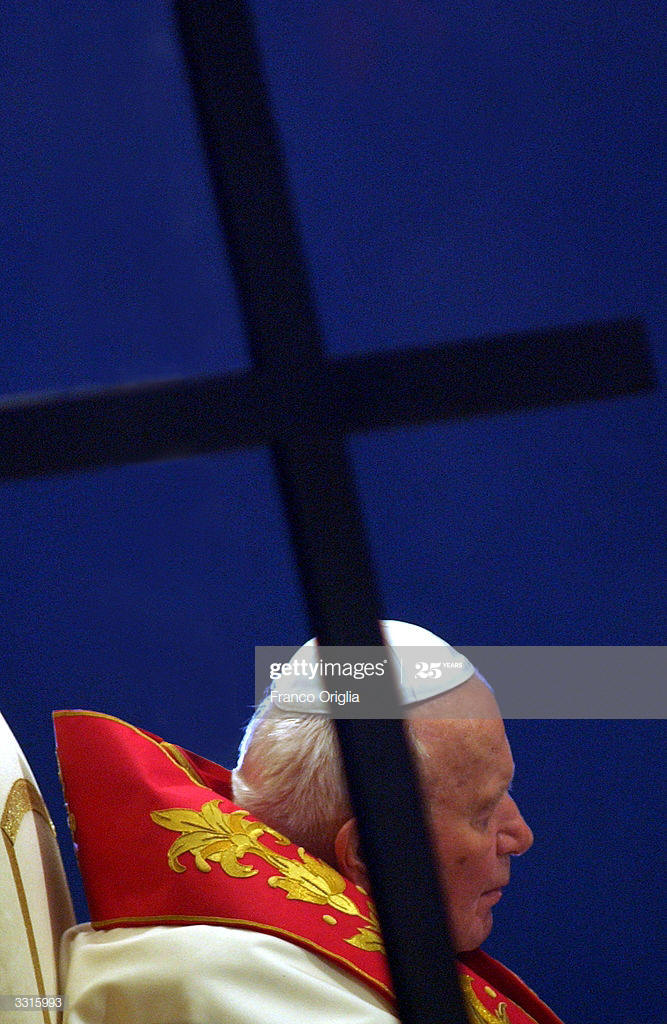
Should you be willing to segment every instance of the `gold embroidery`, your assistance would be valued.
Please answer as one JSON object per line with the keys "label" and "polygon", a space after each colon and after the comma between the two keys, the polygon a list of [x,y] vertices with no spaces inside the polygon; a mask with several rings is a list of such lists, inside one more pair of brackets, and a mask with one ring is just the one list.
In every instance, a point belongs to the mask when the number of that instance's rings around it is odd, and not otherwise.
{"label": "gold embroidery", "polygon": [[26,814],[31,811],[37,813],[46,821],[55,836],[55,829],[43,800],[38,790],[30,780],[21,778],[14,782],[7,797],[0,822],[0,826],[12,844],[14,844],[22,821]]}
{"label": "gold embroidery", "polygon": [[[41,816],[48,824],[55,836],[55,830],[44,801],[36,787],[29,779],[21,778],[14,782],[7,797],[0,821],[6,853],[11,868],[35,976],[36,986],[39,996],[45,996],[45,986],[30,911],[17,857],[14,847],[21,823],[26,815],[31,811]],[[42,1009],[42,1017],[45,1024],[49,1024],[50,1016],[46,1009]]]}
{"label": "gold embroidery", "polygon": [[324,862],[310,855],[302,848],[298,849],[299,860],[287,857],[260,843],[259,838],[265,834],[271,835],[279,845],[290,845],[288,840],[263,823],[247,821],[247,811],[221,812],[218,799],[203,804],[200,812],[184,808],[174,808],[151,812],[151,819],[160,826],[182,834],[173,842],[168,852],[168,866],[179,874],[187,869],[178,858],[187,853],[192,854],[197,868],[204,873],[211,870],[209,861],[217,862],[227,875],[236,878],[246,878],[257,874],[257,868],[240,860],[248,854],[256,855],[280,873],[267,879],[270,887],[284,889],[287,899],[329,906],[341,913],[361,918],[365,923],[352,938],[344,941],[367,951],[383,951],[376,912],[370,904],[367,918],[344,893],[346,881],[337,871]]}
{"label": "gold embroidery", "polygon": [[283,876],[269,878],[268,883],[271,887],[284,889],[289,900],[299,900],[332,907],[342,913],[357,916],[357,908],[350,898],[344,895],[346,884],[345,879],[334,869],[322,861],[311,856],[300,847],[297,851],[301,861],[283,858],[278,866]]}
{"label": "gold embroidery", "polygon": [[257,869],[247,864],[241,864],[239,860],[249,852],[255,853],[272,865],[279,856],[258,843],[258,837],[265,833],[272,835],[280,845],[288,845],[289,841],[275,831],[260,823],[247,821],[247,812],[240,810],[229,813],[220,812],[218,799],[203,804],[200,812],[191,809],[175,808],[150,813],[153,821],[162,827],[182,833],[180,839],[175,840],[168,852],[168,862],[171,869],[177,872],[183,872],[187,869],[178,858],[188,852],[194,856],[197,868],[203,872],[209,872],[211,868],[207,861],[217,861],[225,872],[232,877],[248,877],[257,874]]}
{"label": "gold embroidery", "polygon": [[332,925],[337,925],[337,920],[333,916],[328,914],[324,914],[321,919],[326,923]]}
{"label": "gold embroidery", "polygon": [[503,1002],[499,1003],[496,1012],[487,1009],[474,992],[471,978],[464,974],[460,979],[471,1022],[471,1024],[511,1024],[507,1012],[507,1005]]}
{"label": "gold embroidery", "polygon": [[369,912],[368,925],[363,927],[359,928],[355,936],[344,941],[358,948],[368,951],[375,951],[384,953],[384,947],[380,932],[379,920],[373,902],[369,900]]}

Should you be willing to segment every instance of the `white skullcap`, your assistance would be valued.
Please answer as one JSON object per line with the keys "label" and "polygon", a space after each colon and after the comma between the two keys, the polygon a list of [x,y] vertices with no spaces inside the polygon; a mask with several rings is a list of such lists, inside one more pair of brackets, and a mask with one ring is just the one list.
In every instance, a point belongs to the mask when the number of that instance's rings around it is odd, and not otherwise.
{"label": "white skullcap", "polygon": [[[406,706],[427,700],[455,688],[470,678],[476,671],[471,662],[438,636],[420,626],[396,620],[381,620],[380,625],[386,643],[396,651],[403,670],[396,672],[401,706]],[[327,706],[319,704],[320,684],[316,667],[320,663],[316,638],[311,638],[290,659],[289,666],[304,662],[313,667],[311,679],[305,678],[303,672],[296,675],[289,671],[278,676],[271,685],[271,691],[286,694],[314,695],[307,706],[296,707],[278,700],[271,702],[285,712],[304,711],[327,714]],[[415,674],[414,667],[421,656],[429,663],[437,664],[439,672],[421,677]],[[411,660],[410,671],[405,670]],[[420,654],[422,647],[429,650]],[[412,656],[406,659],[403,654]]]}

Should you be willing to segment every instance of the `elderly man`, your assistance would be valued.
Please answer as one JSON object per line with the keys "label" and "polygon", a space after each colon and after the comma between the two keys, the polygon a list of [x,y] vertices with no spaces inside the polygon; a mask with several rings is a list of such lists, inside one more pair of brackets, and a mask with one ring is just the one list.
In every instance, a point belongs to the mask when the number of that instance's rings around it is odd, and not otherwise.
{"label": "elderly man", "polygon": [[[68,933],[62,963],[70,1009],[65,1024],[187,1024],[391,1024],[391,988],[357,834],[342,774],[335,730],[325,714],[289,714],[269,697],[260,705],[246,731],[231,782],[217,766],[114,719],[83,713],[61,712],[56,719],[60,761],[95,931],[86,926]],[[559,1024],[554,1014],[512,974],[477,949],[492,930],[493,910],[510,878],[510,857],[527,851],[533,838],[509,792],[515,768],[494,695],[472,666],[459,656],[459,666],[433,688],[404,691],[409,736],[416,754],[434,848],[448,902],[454,945],[460,956],[461,981],[472,1021],[504,1024]],[[442,640],[417,627],[390,622],[382,624],[389,643],[438,646],[441,654],[456,655]],[[112,854],[98,833],[101,807],[116,828]],[[313,641],[297,653],[314,658]],[[118,789],[133,784],[132,802]]]}
{"label": "elderly man", "polygon": [[[417,758],[436,856],[448,894],[453,939],[456,951],[474,950],[488,937],[492,926],[492,909],[510,880],[510,856],[523,854],[532,844],[533,837],[509,792],[515,768],[498,706],[490,688],[468,662],[452,677],[455,685],[438,695],[407,706],[408,730]],[[342,771],[337,739],[331,721],[321,714],[289,715],[268,697],[260,706],[246,730],[232,784],[235,802],[340,870],[344,876],[367,889],[368,881]],[[407,642],[431,649],[437,641],[451,658],[453,650],[422,628],[391,622],[385,624],[386,637],[397,647]],[[314,649],[304,644],[294,661]],[[444,690],[453,680],[446,678],[439,684]]]}

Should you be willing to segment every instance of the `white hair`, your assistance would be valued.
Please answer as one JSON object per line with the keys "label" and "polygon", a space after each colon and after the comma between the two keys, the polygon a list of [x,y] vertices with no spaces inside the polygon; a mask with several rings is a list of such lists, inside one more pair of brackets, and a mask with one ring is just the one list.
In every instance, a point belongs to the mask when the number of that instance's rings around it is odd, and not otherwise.
{"label": "white hair", "polygon": [[[339,829],[353,814],[343,771],[341,752],[333,721],[323,714],[290,714],[276,708],[268,697],[258,707],[248,725],[239,749],[239,760],[232,774],[232,790],[234,802],[314,855],[331,864],[336,864],[334,844]],[[408,724],[408,734],[421,760],[426,752]]]}
{"label": "white hair", "polygon": [[[240,746],[238,763],[232,774],[232,792],[235,803],[313,854],[332,864],[336,863],[335,840],[340,828],[353,814],[343,770],[340,748],[334,724],[326,715],[318,713],[290,713],[275,706],[268,695],[258,707],[248,725]],[[454,671],[435,681],[412,680],[404,695],[406,704],[417,714],[428,704],[428,713],[447,706],[452,696],[466,690],[475,671],[470,662],[439,637],[422,627],[396,620],[382,620],[380,625],[385,642],[395,648],[406,646],[427,647],[449,662],[455,655]],[[412,722],[408,717],[406,733],[416,757],[423,783],[430,789],[429,758]],[[318,654],[314,637],[301,647],[292,658],[312,662]]]}

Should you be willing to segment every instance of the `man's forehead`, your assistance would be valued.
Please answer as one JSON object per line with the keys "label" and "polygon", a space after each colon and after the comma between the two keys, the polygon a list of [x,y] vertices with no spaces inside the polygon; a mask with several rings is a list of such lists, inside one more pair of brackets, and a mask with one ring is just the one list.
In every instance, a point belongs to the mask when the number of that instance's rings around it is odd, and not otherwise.
{"label": "man's forehead", "polygon": [[411,732],[425,757],[422,763],[422,770],[432,798],[439,799],[444,793],[442,786],[452,794],[457,791],[462,799],[469,800],[473,795],[508,786],[513,772],[513,763],[500,712],[492,691],[483,678],[476,673],[471,678],[455,689],[411,709],[410,720]]}
{"label": "man's forehead", "polygon": [[496,762],[500,759],[511,758],[503,721],[500,717],[479,719],[446,718],[417,720],[412,723],[413,731],[422,744],[426,746],[431,757],[437,755],[449,760],[472,763],[492,761]]}
{"label": "man's forehead", "polygon": [[493,719],[455,719],[423,720],[413,723],[414,733],[426,756],[424,767],[433,790],[433,796],[443,783],[449,792],[467,790],[489,799],[496,791],[507,787],[512,779],[514,766],[502,719],[498,717]]}

